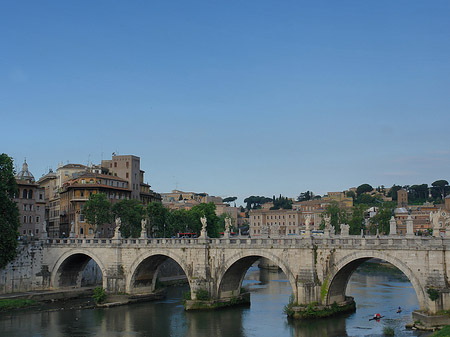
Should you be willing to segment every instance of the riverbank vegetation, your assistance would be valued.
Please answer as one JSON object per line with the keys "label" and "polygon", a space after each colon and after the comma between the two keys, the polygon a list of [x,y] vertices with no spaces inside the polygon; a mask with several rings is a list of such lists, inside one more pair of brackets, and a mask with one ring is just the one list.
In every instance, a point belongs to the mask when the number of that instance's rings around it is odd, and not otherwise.
{"label": "riverbank vegetation", "polygon": [[448,326],[445,326],[440,330],[434,333],[431,337],[449,337],[450,335],[450,325],[446,325]]}
{"label": "riverbank vegetation", "polygon": [[0,302],[0,311],[6,311],[10,310],[19,309],[30,307],[39,305],[38,304],[38,302],[34,300],[26,299],[1,299]]}
{"label": "riverbank vegetation", "polygon": [[356,305],[353,300],[349,301],[342,305],[338,305],[335,301],[331,306],[324,306],[320,305],[316,302],[313,302],[307,305],[300,305],[294,302],[294,297],[291,295],[289,302],[284,308],[284,312],[289,318],[296,319],[315,319],[333,316],[341,313],[352,312],[356,310]]}

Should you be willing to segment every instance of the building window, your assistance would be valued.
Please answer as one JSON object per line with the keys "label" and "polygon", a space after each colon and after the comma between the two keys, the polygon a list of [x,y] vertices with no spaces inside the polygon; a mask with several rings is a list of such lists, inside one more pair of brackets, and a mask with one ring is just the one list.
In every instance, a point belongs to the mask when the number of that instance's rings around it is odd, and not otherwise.
{"label": "building window", "polygon": [[84,197],[84,191],[80,191],[80,196],[83,197]]}
{"label": "building window", "polygon": [[22,196],[25,200],[27,198],[27,194],[28,194],[26,189],[24,189],[23,192]]}
{"label": "building window", "polygon": [[36,218],[36,223],[39,223],[40,219],[40,218],[38,215]]}
{"label": "building window", "polygon": [[23,206],[23,210],[26,211],[27,206],[24,204]]}
{"label": "building window", "polygon": [[36,210],[39,211],[40,210],[40,206],[36,206]]}
{"label": "building window", "polygon": [[39,195],[39,199],[42,200],[43,199],[43,195],[41,192]]}
{"label": "building window", "polygon": [[27,217],[25,216],[23,216],[23,222],[24,224],[27,223]]}
{"label": "building window", "polygon": [[126,177],[128,180],[129,176],[129,173],[127,171],[126,173]]}
{"label": "building window", "polygon": [[114,165],[115,168],[117,168],[117,162],[115,162]]}
{"label": "building window", "polygon": [[33,191],[31,190],[29,190],[28,194],[28,198],[31,199],[33,198]]}
{"label": "building window", "polygon": [[126,168],[129,168],[129,162],[127,160],[126,164]]}
{"label": "building window", "polygon": [[37,229],[35,230],[36,234],[39,234],[39,229]]}
{"label": "building window", "polygon": [[32,223],[32,216],[29,216],[29,223]]}

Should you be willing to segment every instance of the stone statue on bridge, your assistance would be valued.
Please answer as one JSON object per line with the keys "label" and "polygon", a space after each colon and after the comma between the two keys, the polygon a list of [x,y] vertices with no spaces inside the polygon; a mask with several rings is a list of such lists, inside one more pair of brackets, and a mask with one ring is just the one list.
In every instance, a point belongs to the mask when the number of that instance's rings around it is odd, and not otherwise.
{"label": "stone statue on bridge", "polygon": [[225,219],[225,231],[224,236],[227,238],[229,238],[230,234],[230,230],[232,225],[231,220],[231,219],[228,215]]}
{"label": "stone statue on bridge", "polygon": [[207,219],[205,215],[204,216],[200,218],[201,224],[202,222],[202,227],[200,235],[200,238],[207,238]]}
{"label": "stone statue on bridge", "polygon": [[348,224],[341,224],[340,226],[341,232],[341,236],[349,236],[349,229],[350,229]]}
{"label": "stone statue on bridge", "polygon": [[437,210],[439,211],[434,212],[430,212],[429,216],[429,220],[432,228],[433,230],[433,237],[440,237],[440,233],[441,225],[439,221],[441,217],[441,209]]}
{"label": "stone statue on bridge", "polygon": [[113,239],[118,239],[122,238],[120,236],[120,231],[121,221],[120,217],[116,217],[115,222],[115,226]]}
{"label": "stone statue on bridge", "polygon": [[146,219],[142,219],[141,222],[141,233],[140,237],[142,238],[146,238],[146,233],[147,235],[146,228],[147,221]]}
{"label": "stone statue on bridge", "polygon": [[324,230],[324,235],[327,237],[329,237],[331,232],[331,217],[329,215],[325,215],[323,218],[325,223]]}

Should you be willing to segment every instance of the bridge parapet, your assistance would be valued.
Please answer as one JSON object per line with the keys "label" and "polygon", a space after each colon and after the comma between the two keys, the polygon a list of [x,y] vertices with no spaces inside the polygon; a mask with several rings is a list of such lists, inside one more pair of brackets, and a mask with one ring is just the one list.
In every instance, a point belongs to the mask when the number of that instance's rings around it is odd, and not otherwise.
{"label": "bridge parapet", "polygon": [[193,239],[167,238],[152,238],[144,239],[140,238],[116,239],[107,238],[85,239],[74,238],[54,239],[47,239],[44,241],[47,247],[59,247],[63,246],[78,247],[102,247],[115,246],[119,245],[123,247],[155,247],[174,248],[200,246],[224,247],[255,248],[281,247],[296,248],[309,248],[316,246],[321,248],[325,247],[332,248],[347,248],[351,247],[355,249],[359,247],[365,249],[381,248],[384,249],[422,249],[433,250],[446,248],[450,248],[450,239],[427,237],[407,237],[395,236],[397,237],[386,236],[382,237],[370,236],[363,237],[355,235],[356,236],[312,237],[305,237],[291,238],[287,237],[275,238],[239,238]]}

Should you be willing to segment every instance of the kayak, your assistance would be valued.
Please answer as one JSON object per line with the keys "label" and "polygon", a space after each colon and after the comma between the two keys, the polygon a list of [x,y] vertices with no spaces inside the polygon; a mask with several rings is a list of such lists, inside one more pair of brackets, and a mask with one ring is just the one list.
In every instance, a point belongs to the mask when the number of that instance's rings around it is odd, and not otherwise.
{"label": "kayak", "polygon": [[386,316],[381,316],[379,317],[373,317],[369,319],[369,321],[374,320],[378,320]]}

